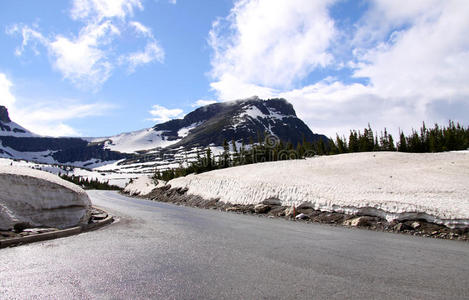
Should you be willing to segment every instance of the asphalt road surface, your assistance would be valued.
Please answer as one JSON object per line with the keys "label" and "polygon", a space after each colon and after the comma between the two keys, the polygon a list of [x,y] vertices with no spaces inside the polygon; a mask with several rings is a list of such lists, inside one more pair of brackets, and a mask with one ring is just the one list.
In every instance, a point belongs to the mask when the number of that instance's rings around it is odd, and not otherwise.
{"label": "asphalt road surface", "polygon": [[65,238],[0,250],[0,298],[79,299],[135,299],[142,298],[165,299],[397,299],[469,299],[469,243],[416,237],[396,234],[296,222],[184,207],[124,197],[114,192],[89,191],[93,203],[118,216],[119,221],[99,230]]}

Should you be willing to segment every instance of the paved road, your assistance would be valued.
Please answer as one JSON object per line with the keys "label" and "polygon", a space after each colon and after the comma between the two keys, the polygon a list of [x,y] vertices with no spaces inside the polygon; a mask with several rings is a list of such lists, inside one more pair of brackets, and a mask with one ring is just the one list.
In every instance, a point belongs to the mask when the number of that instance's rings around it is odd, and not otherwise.
{"label": "paved road", "polygon": [[365,298],[384,299],[412,298],[421,299],[469,299],[469,243],[429,239],[393,234],[309,224],[190,208],[129,198],[112,192],[90,191],[93,203],[120,217],[118,222],[100,230],[66,238],[0,250],[0,298],[92,299],[96,298],[129,299],[143,298],[166,299],[276,299],[280,298],[323,299]]}

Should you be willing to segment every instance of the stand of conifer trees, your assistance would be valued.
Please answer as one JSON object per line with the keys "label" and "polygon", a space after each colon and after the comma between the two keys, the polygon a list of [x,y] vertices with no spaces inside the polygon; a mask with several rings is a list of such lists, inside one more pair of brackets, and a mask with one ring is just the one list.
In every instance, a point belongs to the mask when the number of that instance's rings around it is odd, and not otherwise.
{"label": "stand of conifer trees", "polygon": [[79,176],[69,176],[65,174],[59,174],[59,176],[63,179],[71,182],[84,188],[85,189],[107,190],[121,190],[121,188],[117,186],[113,185],[110,185],[108,181],[104,182],[99,182],[98,179],[94,179],[90,180],[87,177],[86,179]]}

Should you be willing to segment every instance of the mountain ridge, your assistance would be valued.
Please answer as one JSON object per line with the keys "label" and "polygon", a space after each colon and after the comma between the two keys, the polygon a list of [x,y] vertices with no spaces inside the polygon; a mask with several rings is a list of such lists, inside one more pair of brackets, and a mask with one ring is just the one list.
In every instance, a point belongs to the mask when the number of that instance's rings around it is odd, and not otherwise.
{"label": "mountain ridge", "polygon": [[[279,140],[294,144],[306,140],[310,142],[328,138],[322,135],[313,133],[305,123],[298,118],[292,105],[286,99],[278,98],[264,100],[256,97],[212,104],[200,107],[189,113],[183,119],[175,119],[141,130],[122,133],[114,136],[98,138],[89,138],[67,137],[60,138],[40,137],[25,129],[10,120],[7,108],[0,108],[0,128],[4,132],[0,136],[0,157],[13,158],[34,159],[45,162],[69,163],[91,161],[97,163],[127,159],[141,161],[148,161],[152,156],[141,158],[142,155],[164,152],[175,153],[179,149],[191,150],[195,147],[222,146],[224,141],[234,141],[247,144],[251,141],[257,141],[259,136],[266,134],[273,135]],[[16,124],[19,130],[23,129],[28,136],[19,135],[12,131],[11,124]],[[2,129],[9,127],[9,132]]]}

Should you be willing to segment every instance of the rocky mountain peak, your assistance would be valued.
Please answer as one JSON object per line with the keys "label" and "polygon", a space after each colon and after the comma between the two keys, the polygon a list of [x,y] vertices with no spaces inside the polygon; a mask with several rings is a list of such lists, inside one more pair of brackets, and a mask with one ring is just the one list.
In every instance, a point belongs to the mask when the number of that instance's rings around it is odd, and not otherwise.
{"label": "rocky mountain peak", "polygon": [[211,104],[199,108],[188,114],[182,119],[178,119],[155,125],[152,129],[160,133],[165,140],[174,141],[172,148],[182,147],[189,148],[195,146],[222,145],[224,140],[248,143],[251,140],[257,141],[259,136],[266,134],[273,135],[285,142],[290,142],[295,145],[304,140],[312,141],[322,137],[312,132],[296,115],[294,108],[287,100],[280,98],[263,100],[257,97],[253,97],[245,99]]}
{"label": "rocky mountain peak", "polygon": [[0,106],[0,122],[6,123],[10,123],[11,121],[10,117],[9,119],[8,109],[4,106]]}

